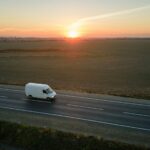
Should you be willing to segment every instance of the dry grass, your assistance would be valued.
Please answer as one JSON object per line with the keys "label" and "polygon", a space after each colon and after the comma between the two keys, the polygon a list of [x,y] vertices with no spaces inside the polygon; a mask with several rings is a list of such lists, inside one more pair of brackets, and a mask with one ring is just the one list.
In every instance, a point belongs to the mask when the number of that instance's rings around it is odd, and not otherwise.
{"label": "dry grass", "polygon": [[150,98],[150,57],[150,39],[127,39],[121,40],[117,39],[111,40],[84,40],[76,42],[70,42],[61,40],[43,41],[0,41],[0,83],[11,84],[16,84],[21,85],[27,82],[37,82],[48,83],[53,87],[57,89],[65,89],[79,91],[83,91],[91,93],[99,93],[128,96],[143,98]]}

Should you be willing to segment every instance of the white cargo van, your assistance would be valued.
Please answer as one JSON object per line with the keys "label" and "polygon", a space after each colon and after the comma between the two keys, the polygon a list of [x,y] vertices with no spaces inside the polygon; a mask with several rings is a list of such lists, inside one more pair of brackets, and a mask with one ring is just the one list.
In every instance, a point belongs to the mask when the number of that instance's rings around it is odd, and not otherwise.
{"label": "white cargo van", "polygon": [[51,87],[46,84],[31,83],[27,83],[25,86],[25,93],[28,98],[35,98],[44,99],[51,100],[55,99],[56,95],[56,93]]}

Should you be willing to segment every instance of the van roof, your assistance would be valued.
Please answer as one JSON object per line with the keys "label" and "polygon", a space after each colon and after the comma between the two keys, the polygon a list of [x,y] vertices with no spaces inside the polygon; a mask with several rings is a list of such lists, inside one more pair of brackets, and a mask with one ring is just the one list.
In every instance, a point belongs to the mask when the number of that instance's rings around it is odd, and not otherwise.
{"label": "van roof", "polygon": [[41,87],[45,89],[47,88],[51,88],[46,84],[34,83],[27,83],[26,86],[30,86],[35,87],[33,86],[37,87]]}

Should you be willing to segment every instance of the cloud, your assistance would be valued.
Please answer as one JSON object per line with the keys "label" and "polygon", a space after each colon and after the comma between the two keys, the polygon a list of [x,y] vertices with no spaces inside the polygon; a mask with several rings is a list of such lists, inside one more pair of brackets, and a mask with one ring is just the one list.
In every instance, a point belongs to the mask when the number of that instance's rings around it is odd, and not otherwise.
{"label": "cloud", "polygon": [[115,16],[118,16],[128,14],[132,14],[132,13],[148,9],[150,8],[150,5],[145,6],[131,9],[129,9],[121,11],[109,13],[100,15],[92,16],[79,19],[79,20],[72,24],[70,28],[75,29],[84,24],[87,22],[90,22],[91,21],[103,19]]}

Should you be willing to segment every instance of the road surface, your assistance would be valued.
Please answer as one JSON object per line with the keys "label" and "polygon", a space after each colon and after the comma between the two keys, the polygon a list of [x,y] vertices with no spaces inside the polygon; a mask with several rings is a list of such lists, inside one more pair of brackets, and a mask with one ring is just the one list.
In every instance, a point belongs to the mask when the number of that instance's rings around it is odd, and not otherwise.
{"label": "road surface", "polygon": [[0,110],[8,110],[27,113],[40,115],[59,118],[66,118],[73,121],[74,120],[91,124],[103,125],[108,128],[112,128],[124,130],[129,130],[133,132],[143,134],[150,135],[150,101],[146,100],[142,100],[127,98],[106,96],[102,96],[91,94],[80,94],[63,92],[57,91],[57,97],[56,102],[52,103],[48,101],[40,100],[28,100],[25,95],[23,89],[19,89],[4,87],[0,87]]}

